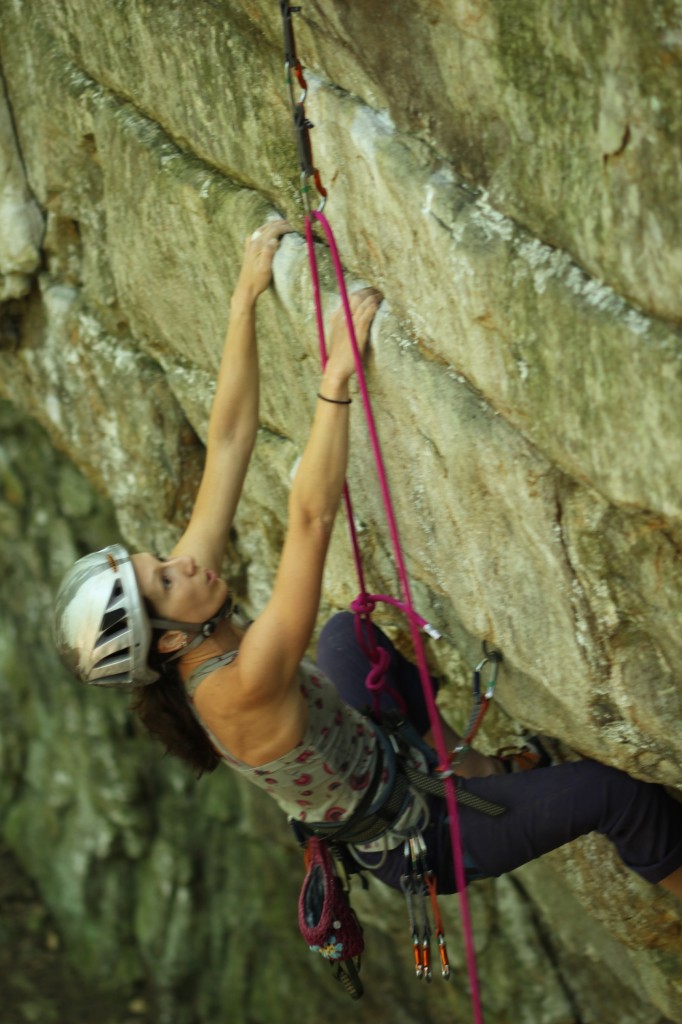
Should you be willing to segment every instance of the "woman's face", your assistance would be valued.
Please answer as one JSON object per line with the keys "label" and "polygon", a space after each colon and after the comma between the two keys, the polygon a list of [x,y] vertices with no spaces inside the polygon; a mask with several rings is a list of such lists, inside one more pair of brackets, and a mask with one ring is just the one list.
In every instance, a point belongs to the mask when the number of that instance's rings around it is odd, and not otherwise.
{"label": "woman's face", "polygon": [[151,603],[160,618],[200,624],[211,618],[226,600],[228,593],[227,583],[212,571],[198,566],[192,557],[186,555],[164,559],[150,553],[141,553],[130,556],[141,595]]}

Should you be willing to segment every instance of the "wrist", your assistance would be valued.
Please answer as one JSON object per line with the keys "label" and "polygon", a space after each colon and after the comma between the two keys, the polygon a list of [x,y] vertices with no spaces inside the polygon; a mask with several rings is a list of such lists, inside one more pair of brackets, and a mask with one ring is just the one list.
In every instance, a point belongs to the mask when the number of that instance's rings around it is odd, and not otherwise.
{"label": "wrist", "polygon": [[330,374],[324,373],[317,391],[331,401],[344,402],[348,401],[349,397],[349,378],[345,377],[340,377],[334,374]]}
{"label": "wrist", "polygon": [[231,298],[230,306],[232,313],[250,313],[254,311],[259,294],[246,284],[238,281]]}

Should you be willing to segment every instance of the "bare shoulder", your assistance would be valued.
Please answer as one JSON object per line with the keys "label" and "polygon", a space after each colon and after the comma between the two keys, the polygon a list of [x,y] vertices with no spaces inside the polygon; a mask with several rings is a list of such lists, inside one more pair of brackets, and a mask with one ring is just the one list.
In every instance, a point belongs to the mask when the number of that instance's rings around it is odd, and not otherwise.
{"label": "bare shoulder", "polygon": [[267,763],[286,754],[298,744],[303,737],[307,724],[307,706],[298,685],[277,689],[275,697],[258,687],[254,688],[245,680],[238,658],[231,664],[217,669],[209,674],[199,685],[194,695],[194,706],[201,721],[226,751],[248,764],[255,766]]}

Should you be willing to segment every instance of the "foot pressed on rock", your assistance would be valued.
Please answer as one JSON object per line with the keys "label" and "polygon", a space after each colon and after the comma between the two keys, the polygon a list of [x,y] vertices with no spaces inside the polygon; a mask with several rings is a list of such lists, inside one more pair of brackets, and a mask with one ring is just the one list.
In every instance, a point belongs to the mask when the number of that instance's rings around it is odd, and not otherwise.
{"label": "foot pressed on rock", "polygon": [[498,750],[495,757],[502,767],[502,771],[509,774],[528,771],[549,766],[551,762],[548,754],[537,737],[527,737],[523,745],[518,747],[505,747]]}

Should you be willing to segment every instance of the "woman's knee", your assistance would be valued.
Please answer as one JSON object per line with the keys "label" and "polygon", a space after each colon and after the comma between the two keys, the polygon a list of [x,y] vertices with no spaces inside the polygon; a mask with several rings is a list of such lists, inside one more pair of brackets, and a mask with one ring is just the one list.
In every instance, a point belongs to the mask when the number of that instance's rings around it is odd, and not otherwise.
{"label": "woman's knee", "polygon": [[356,643],[354,620],[353,614],[347,610],[335,614],[325,623],[319,635],[317,647],[318,659],[323,658],[329,653],[334,654],[347,650],[349,646]]}
{"label": "woman's knee", "polygon": [[355,707],[363,707],[368,703],[368,697],[365,688],[365,681],[370,665],[366,656],[358,644],[354,628],[354,616],[348,612],[342,612],[333,616],[325,625],[320,634],[317,649],[317,663],[319,667],[330,680],[345,701]]}
{"label": "woman's knee", "polygon": [[600,787],[603,794],[600,824],[596,828],[613,842],[624,863],[650,882],[658,882],[672,866],[679,864],[682,847],[682,808],[672,800],[661,786],[634,778],[621,770],[591,761],[593,776],[591,788]]}

